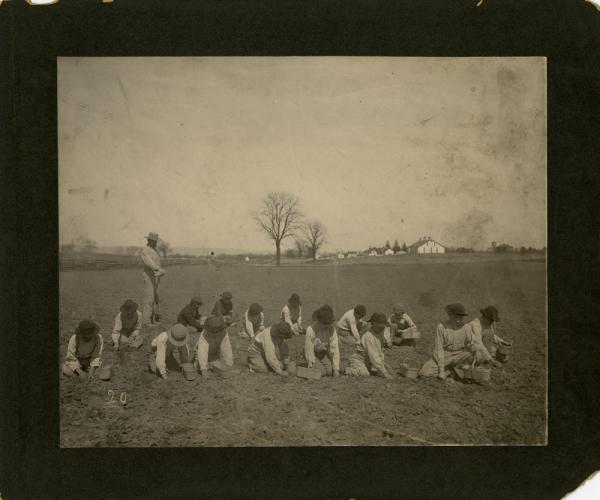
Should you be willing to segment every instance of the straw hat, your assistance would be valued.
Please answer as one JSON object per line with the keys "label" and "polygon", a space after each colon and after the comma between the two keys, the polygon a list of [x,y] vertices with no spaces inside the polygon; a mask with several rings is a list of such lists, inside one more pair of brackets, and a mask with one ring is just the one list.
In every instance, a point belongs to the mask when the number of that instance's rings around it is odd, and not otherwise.
{"label": "straw hat", "polygon": [[154,232],[150,232],[146,237],[147,240],[151,240],[157,242],[158,242],[159,238],[158,233]]}
{"label": "straw hat", "polygon": [[171,329],[167,331],[169,341],[174,345],[178,347],[182,347],[182,346],[186,345],[188,338],[188,328],[181,324],[175,324]]}

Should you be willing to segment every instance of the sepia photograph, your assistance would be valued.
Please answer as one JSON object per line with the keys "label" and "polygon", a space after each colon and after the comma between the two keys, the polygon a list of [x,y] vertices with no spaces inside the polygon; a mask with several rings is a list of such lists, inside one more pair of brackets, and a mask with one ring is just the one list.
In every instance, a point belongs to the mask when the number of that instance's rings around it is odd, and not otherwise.
{"label": "sepia photograph", "polygon": [[59,247],[59,307],[60,447],[214,447],[547,445],[547,82],[545,57],[310,57],[58,57],[57,67]]}

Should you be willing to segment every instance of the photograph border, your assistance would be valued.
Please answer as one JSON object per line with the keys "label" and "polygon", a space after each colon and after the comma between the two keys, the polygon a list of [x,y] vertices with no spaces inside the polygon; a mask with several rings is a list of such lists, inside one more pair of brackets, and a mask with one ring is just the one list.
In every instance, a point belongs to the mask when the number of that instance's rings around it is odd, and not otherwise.
{"label": "photograph border", "polygon": [[[464,496],[553,498],[573,489],[598,467],[600,455],[598,444],[599,399],[596,385],[600,373],[597,319],[591,314],[598,310],[598,201],[594,190],[599,184],[600,147],[592,139],[598,136],[598,69],[600,65],[600,14],[590,3],[561,1],[553,8],[539,1],[487,0],[478,7],[475,2],[357,1],[291,2],[145,1],[119,0],[109,3],[61,0],[52,6],[33,6],[14,0],[0,5],[0,29],[9,34],[7,51],[2,51],[2,108],[11,118],[1,140],[3,164],[2,225],[9,236],[3,252],[6,275],[3,291],[2,319],[5,328],[0,361],[3,399],[10,402],[3,416],[1,492],[7,498],[86,497],[266,497],[408,497],[431,498]],[[548,447],[428,447],[189,448],[73,450],[59,449],[58,426],[58,190],[56,56],[117,56],[289,55],[484,56],[543,56],[548,58],[548,326]],[[81,481],[81,469],[87,472],[87,481]],[[26,321],[33,310],[36,321]]]}

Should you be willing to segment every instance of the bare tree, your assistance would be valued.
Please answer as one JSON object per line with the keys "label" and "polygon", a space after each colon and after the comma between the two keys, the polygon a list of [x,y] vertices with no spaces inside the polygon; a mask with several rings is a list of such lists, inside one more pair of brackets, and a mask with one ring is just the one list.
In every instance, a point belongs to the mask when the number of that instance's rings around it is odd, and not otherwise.
{"label": "bare tree", "polygon": [[317,220],[306,223],[303,230],[307,243],[307,245],[310,249],[313,261],[316,261],[317,253],[325,241],[325,236],[326,232],[324,226]]}
{"label": "bare tree", "polygon": [[280,266],[281,248],[281,244],[284,239],[295,235],[295,233],[300,227],[303,215],[300,206],[300,201],[298,197],[292,194],[284,192],[269,192],[262,201],[261,209],[254,214],[254,218],[257,223],[267,234],[274,242],[276,249],[276,265]]}
{"label": "bare tree", "polygon": [[299,238],[294,239],[294,243],[296,247],[297,257],[301,258],[306,254],[308,249],[306,243],[303,239]]}

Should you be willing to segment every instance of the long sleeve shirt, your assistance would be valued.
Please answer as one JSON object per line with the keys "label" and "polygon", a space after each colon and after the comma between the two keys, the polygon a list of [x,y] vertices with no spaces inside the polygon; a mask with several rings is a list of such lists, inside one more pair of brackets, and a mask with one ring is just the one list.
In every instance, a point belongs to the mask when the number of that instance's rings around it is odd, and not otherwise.
{"label": "long sleeve shirt", "polygon": [[144,268],[144,272],[150,276],[154,276],[154,273],[159,272],[164,272],[161,266],[161,260],[160,256],[156,250],[148,246],[145,246],[140,253],[140,257],[142,261]]}
{"label": "long sleeve shirt", "polygon": [[264,329],[264,313],[262,312],[254,319],[250,317],[247,310],[245,313],[245,318],[244,325],[245,331],[250,338],[254,338],[256,334]]}
{"label": "long sleeve shirt", "polygon": [[364,333],[356,347],[356,355],[360,357],[369,371],[376,370],[383,375],[387,373],[385,366],[384,359],[383,345],[379,338],[370,331]]}
{"label": "long sleeve shirt", "polygon": [[361,339],[355,315],[353,309],[351,309],[342,316],[337,323],[337,328],[346,333],[349,333],[353,336],[357,343],[359,343]]}
{"label": "long sleeve shirt", "polygon": [[201,316],[196,305],[188,304],[180,311],[177,318],[177,322],[186,326],[191,326],[195,328],[199,331],[202,331],[203,326],[200,322]]}
{"label": "long sleeve shirt", "polygon": [[179,353],[180,363],[187,363],[190,357],[189,348],[186,342],[185,346],[180,347],[173,345],[169,340],[167,331],[163,332],[153,339],[151,343],[152,347],[156,348],[156,366],[161,375],[165,375],[167,371],[166,364],[166,358],[172,356],[176,349]]}
{"label": "long sleeve shirt", "polygon": [[286,304],[283,308],[281,314],[281,319],[287,323],[291,326],[295,324],[301,327],[302,321],[302,309],[300,305],[298,308],[297,314],[295,314],[291,311],[290,307]]}
{"label": "long sleeve shirt", "polygon": [[467,323],[456,329],[447,321],[442,323],[438,324],[434,343],[433,359],[442,370],[445,366],[445,352],[470,351],[473,343],[471,327]]}
{"label": "long sleeve shirt", "polygon": [[388,318],[389,323],[393,326],[395,326],[395,330],[398,331],[417,326],[415,324],[408,314],[404,313],[400,316],[393,314]]}
{"label": "long sleeve shirt", "polygon": [[208,341],[203,332],[199,338],[195,348],[196,352],[196,359],[201,370],[207,370],[209,366],[209,363],[218,359],[223,362],[226,366],[233,366],[233,354],[230,339],[228,334],[225,334],[222,338],[218,338],[214,340],[209,337]]}
{"label": "long sleeve shirt", "polygon": [[[267,364],[277,373],[281,372],[283,369],[282,364],[277,355],[277,349],[272,339],[270,331],[270,326],[256,335],[248,350],[248,354],[258,354],[263,356]],[[286,358],[287,348],[287,344],[285,339],[279,347],[280,356]]]}
{"label": "long sleeve shirt", "polygon": [[[115,318],[112,334],[115,335],[120,335],[122,331],[121,313],[119,312]],[[129,336],[134,338],[138,336],[140,327],[142,323],[142,314],[140,311],[136,311],[137,315],[137,323],[134,329]]]}
{"label": "long sleeve shirt", "polygon": [[225,320],[229,320],[232,312],[233,306],[232,302],[225,302],[221,299],[218,299],[215,304],[212,311],[212,315],[216,316]]}
{"label": "long sleeve shirt", "polygon": [[472,345],[473,350],[479,350],[483,356],[486,361],[491,361],[492,357],[489,351],[485,345],[483,339],[483,328],[480,319],[476,318],[469,323],[472,333]]}
{"label": "long sleeve shirt", "polygon": [[304,353],[310,367],[314,364],[316,356],[315,351],[315,345],[318,344],[327,351],[328,356],[331,357],[333,370],[339,371],[340,363],[340,358],[339,341],[336,329],[332,327],[332,333],[327,332],[326,335],[317,335],[312,325],[306,328]]}
{"label": "long sleeve shirt", "polygon": [[[84,365],[87,366],[87,360],[89,360],[89,366],[91,367],[98,368],[101,364],[101,357],[103,349],[103,340],[101,335],[97,333],[97,338],[92,342],[87,342],[78,346],[76,335],[72,335],[68,343],[67,352],[65,359],[65,363],[72,369],[81,369]],[[86,362],[81,363],[82,359]]]}

